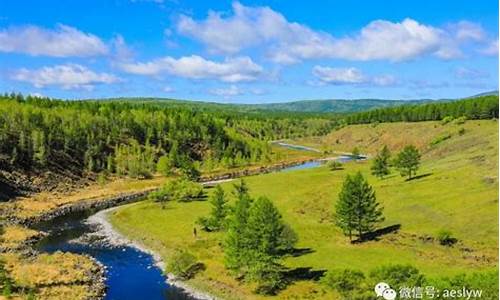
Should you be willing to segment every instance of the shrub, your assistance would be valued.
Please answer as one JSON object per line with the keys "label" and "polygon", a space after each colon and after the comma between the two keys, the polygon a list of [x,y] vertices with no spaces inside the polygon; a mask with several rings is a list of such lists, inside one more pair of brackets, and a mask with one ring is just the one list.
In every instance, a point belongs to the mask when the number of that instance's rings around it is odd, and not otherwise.
{"label": "shrub", "polygon": [[167,266],[167,270],[176,276],[184,280],[189,279],[194,277],[196,273],[204,269],[204,264],[197,262],[196,257],[188,251],[182,250],[177,252],[171,257],[170,261]]}
{"label": "shrub", "polygon": [[171,159],[167,156],[162,156],[158,161],[156,167],[157,171],[161,174],[165,176],[173,175],[174,165]]}
{"label": "shrub", "polygon": [[433,146],[438,144],[446,140],[451,138],[451,134],[447,134],[440,136],[435,138],[435,139],[431,141],[430,145]]}
{"label": "shrub", "polygon": [[[268,295],[276,295],[277,292],[285,287],[286,283],[282,275],[282,267],[278,264],[271,264],[261,265],[260,263],[252,267],[246,279],[251,281],[255,281],[257,284],[255,291],[257,294]],[[251,270],[255,268],[255,271]]]}
{"label": "shrub", "polygon": [[486,272],[481,272],[465,274],[460,274],[453,277],[443,277],[430,279],[427,284],[435,287],[436,289],[441,291],[445,289],[452,290],[450,289],[460,290],[465,287],[468,290],[482,290],[481,299],[499,299],[499,284],[498,286],[499,278],[498,271],[488,271]]}
{"label": "shrub", "polygon": [[440,244],[446,246],[451,246],[457,242],[457,239],[453,237],[451,231],[445,230],[443,229],[438,232],[436,237]]}
{"label": "shrub", "polygon": [[325,276],[321,278],[321,283],[329,288],[337,291],[343,295],[346,296],[351,294],[355,291],[364,289],[365,283],[365,275],[361,271],[348,269],[342,270],[331,270],[327,272]]}
{"label": "shrub", "polygon": [[295,246],[298,241],[298,238],[297,234],[289,225],[285,223],[283,226],[281,233],[280,231],[279,242],[279,250],[286,252],[289,252],[293,250]]}
{"label": "shrub", "polygon": [[466,128],[460,128],[458,132],[458,133],[460,136],[464,135],[466,130],[464,129]]}
{"label": "shrub", "polygon": [[420,274],[419,270],[413,266],[409,265],[389,265],[385,266],[382,266],[373,270],[370,272],[371,286],[375,286],[379,282],[385,282],[389,284],[394,290],[399,291],[403,287],[413,287],[424,286],[425,280],[424,275]]}
{"label": "shrub", "polygon": [[451,116],[446,116],[441,120],[441,124],[444,125],[454,120],[455,119]]}
{"label": "shrub", "polygon": [[343,164],[341,162],[334,160],[327,162],[327,167],[332,171],[339,170],[343,169]]}
{"label": "shrub", "polygon": [[173,180],[169,181],[162,187],[159,190],[152,192],[148,195],[148,199],[158,202],[162,203],[163,207],[166,201],[176,201],[183,202],[190,201],[202,198],[204,195],[203,187],[200,183],[192,182],[184,178],[178,178]]}
{"label": "shrub", "polygon": [[104,172],[100,172],[102,173],[99,173],[97,177],[97,181],[100,186],[104,186],[106,184],[107,180],[106,174]]}
{"label": "shrub", "polygon": [[467,119],[465,116],[462,116],[457,118],[452,122],[455,124],[460,125],[465,123]]}

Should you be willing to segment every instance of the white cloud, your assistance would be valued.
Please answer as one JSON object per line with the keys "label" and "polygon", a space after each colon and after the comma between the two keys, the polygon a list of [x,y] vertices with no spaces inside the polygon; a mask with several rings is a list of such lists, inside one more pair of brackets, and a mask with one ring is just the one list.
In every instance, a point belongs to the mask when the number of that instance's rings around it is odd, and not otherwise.
{"label": "white cloud", "polygon": [[310,82],[311,85],[320,86],[326,84],[368,84],[380,86],[388,86],[393,85],[398,82],[395,77],[391,75],[383,75],[370,77],[363,74],[363,72],[356,68],[336,68],[319,66],[315,66],[312,71],[313,75],[321,82]]}
{"label": "white cloud", "polygon": [[11,27],[0,30],[0,52],[12,52],[23,53],[35,56],[43,55],[57,57],[68,57],[73,56],[84,57],[100,55],[108,53],[108,47],[96,36],[92,34],[82,32],[75,28],[60,24],[54,29],[48,29],[30,25],[29,26]]}
{"label": "white cloud", "polygon": [[222,62],[218,62],[207,60],[202,57],[195,55],[182,57],[177,59],[169,56],[157,59],[147,62],[127,63],[123,63],[119,65],[122,70],[129,73],[141,75],[157,75],[165,73],[180,77],[191,79],[215,79],[226,82],[233,82],[250,81],[254,80],[262,73],[263,69],[261,66],[255,63],[248,57],[227,58]]}
{"label": "white cloud", "polygon": [[134,57],[134,53],[132,49],[126,44],[125,40],[122,35],[116,35],[111,42],[111,43],[113,50],[113,59],[117,61],[127,61],[133,58]]}
{"label": "white cloud", "polygon": [[169,86],[165,86],[163,89],[164,92],[167,93],[171,93],[175,92],[175,89],[173,87]]}
{"label": "white cloud", "polygon": [[36,87],[41,88],[52,85],[61,87],[64,89],[85,89],[90,90],[97,84],[111,84],[119,81],[119,78],[107,73],[97,73],[83,66],[75,64],[67,64],[65,65],[59,65],[51,67],[44,67],[39,69],[31,70],[23,68],[13,72],[11,79],[30,83]]}
{"label": "white cloud", "polygon": [[225,98],[230,97],[242,95],[245,92],[238,87],[234,85],[232,85],[226,88],[218,88],[209,90],[209,94],[210,93],[214,95],[221,96]]}
{"label": "white cloud", "polygon": [[457,39],[462,41],[467,40],[483,41],[486,37],[486,34],[483,28],[479,24],[467,21],[461,21],[455,24],[452,24],[450,29],[454,34]]}
{"label": "white cloud", "polygon": [[197,20],[185,15],[181,16],[177,23],[177,31],[181,34],[188,36],[205,44],[211,52],[236,53],[246,48],[261,46],[265,47],[271,60],[283,64],[295,63],[304,59],[327,58],[335,58],[364,61],[371,60],[381,60],[398,61],[411,59],[426,54],[431,54],[443,58],[449,58],[461,56],[460,44],[472,41],[482,41],[485,37],[484,31],[480,25],[471,22],[463,21],[440,28],[420,23],[412,19],[408,18],[400,22],[394,22],[383,20],[374,20],[355,34],[343,37],[336,37],[328,33],[314,30],[304,25],[289,21],[281,14],[268,7],[247,7],[236,1],[233,5],[233,13],[229,15],[211,11],[205,20]]}
{"label": "white cloud", "polygon": [[459,67],[455,69],[455,77],[461,79],[473,79],[486,78],[490,75],[487,72],[480,70],[472,68],[464,67]]}
{"label": "white cloud", "polygon": [[499,50],[499,40],[497,39],[489,42],[489,44],[485,47],[479,50],[480,53],[487,55],[494,56],[498,56]]}
{"label": "white cloud", "polygon": [[371,78],[372,82],[376,85],[381,86],[390,86],[394,85],[398,83],[398,81],[395,76],[389,75],[379,75],[381,76],[376,76]]}
{"label": "white cloud", "polygon": [[315,66],[312,71],[314,76],[315,76],[320,80],[327,83],[337,84],[352,83],[361,83],[366,80],[363,74],[358,69],[354,68],[333,68],[329,67]]}

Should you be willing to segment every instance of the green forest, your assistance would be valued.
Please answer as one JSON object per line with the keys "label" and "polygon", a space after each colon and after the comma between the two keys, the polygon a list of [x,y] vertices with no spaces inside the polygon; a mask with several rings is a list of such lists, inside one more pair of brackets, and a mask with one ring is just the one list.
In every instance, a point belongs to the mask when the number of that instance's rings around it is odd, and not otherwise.
{"label": "green forest", "polygon": [[268,115],[243,115],[218,109],[195,109],[191,106],[169,106],[156,103],[119,101],[65,101],[12,94],[0,97],[0,154],[7,158],[10,164],[24,169],[35,168],[56,169],[63,165],[79,173],[104,171],[134,177],[147,177],[155,171],[156,165],[160,158],[167,157],[169,166],[195,176],[203,161],[209,169],[215,166],[234,167],[254,162],[271,160],[268,142],[270,140],[311,135],[319,135],[329,132],[336,122],[332,118],[326,117],[293,118],[272,113]]}

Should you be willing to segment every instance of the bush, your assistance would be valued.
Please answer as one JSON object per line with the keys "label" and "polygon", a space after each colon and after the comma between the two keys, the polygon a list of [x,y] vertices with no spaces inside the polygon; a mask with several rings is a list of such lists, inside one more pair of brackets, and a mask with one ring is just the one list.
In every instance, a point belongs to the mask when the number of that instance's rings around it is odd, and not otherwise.
{"label": "bush", "polygon": [[196,274],[198,272],[204,269],[204,264],[197,262],[196,257],[192,254],[188,252],[183,250],[184,251],[179,251],[174,254],[170,259],[170,261],[167,266],[167,270],[173,274],[177,277],[184,280],[193,278]]}
{"label": "bush", "polygon": [[269,295],[274,295],[280,290],[284,288],[286,284],[282,275],[282,269],[280,265],[268,264],[259,266],[258,265],[251,269],[247,277],[248,280],[257,282],[257,286],[255,290],[256,294]]}
{"label": "bush", "polygon": [[441,124],[444,125],[449,123],[453,121],[455,119],[451,116],[446,116],[441,120]]}
{"label": "bush", "polygon": [[388,265],[386,266],[382,266],[371,271],[370,274],[371,286],[375,286],[379,282],[385,282],[389,284],[393,290],[399,291],[403,287],[415,287],[424,286],[425,282],[425,278],[424,275],[420,274],[419,270],[413,266],[409,265]]}
{"label": "bush", "polygon": [[453,277],[443,277],[430,279],[427,284],[433,286],[438,290],[442,291],[445,289],[452,290],[450,289],[460,290],[464,287],[468,290],[482,290],[481,299],[499,299],[499,284],[498,286],[499,278],[498,271],[486,271],[488,272],[483,272],[464,274],[460,274]]}
{"label": "bush", "polygon": [[280,231],[279,244],[279,250],[286,252],[289,252],[293,250],[298,240],[298,237],[296,233],[289,225],[285,223],[281,232]]}
{"label": "bush", "polygon": [[105,173],[104,172],[100,172],[102,173],[99,173],[97,177],[97,181],[100,186],[104,186],[105,185],[107,181],[107,177]]}
{"label": "bush", "polygon": [[162,187],[156,191],[152,192],[148,195],[148,199],[153,201],[162,203],[162,208],[164,205],[167,201],[176,201],[183,202],[190,201],[202,198],[204,195],[203,187],[200,183],[192,182],[184,178],[178,178],[173,180],[169,181]]}
{"label": "bush", "polygon": [[453,123],[459,125],[464,124],[466,122],[467,118],[465,116],[461,116],[461,117],[456,118]]}
{"label": "bush", "polygon": [[437,234],[437,236],[436,237],[440,244],[446,246],[451,246],[457,242],[457,239],[453,237],[451,231],[445,230],[440,230]]}
{"label": "bush", "polygon": [[458,133],[460,136],[464,135],[466,130],[464,129],[466,128],[460,128],[458,132]]}
{"label": "bush", "polygon": [[348,298],[347,296],[352,294],[357,291],[362,291],[365,287],[365,275],[361,271],[348,269],[342,270],[332,270],[327,272],[325,276],[321,278],[321,283],[329,288],[337,291],[345,297]]}
{"label": "bush", "polygon": [[332,171],[339,170],[343,169],[343,164],[341,162],[334,160],[327,162],[327,167]]}
{"label": "bush", "polygon": [[157,171],[161,174],[165,176],[173,175],[174,165],[171,159],[167,156],[162,156],[158,161],[156,167]]}
{"label": "bush", "polygon": [[431,141],[430,145],[433,146],[438,144],[446,140],[451,138],[451,134],[445,134],[445,135],[437,137],[433,140]]}

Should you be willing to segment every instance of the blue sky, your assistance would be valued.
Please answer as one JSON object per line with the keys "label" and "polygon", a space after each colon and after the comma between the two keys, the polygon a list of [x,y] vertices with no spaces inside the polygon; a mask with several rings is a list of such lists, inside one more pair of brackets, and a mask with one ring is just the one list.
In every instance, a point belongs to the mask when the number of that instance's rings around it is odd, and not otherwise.
{"label": "blue sky", "polygon": [[2,0],[0,4],[0,91],[12,91],[71,99],[130,96],[148,96],[239,103],[281,102],[294,100],[338,98],[345,99],[369,98],[404,99],[461,97],[498,89],[498,1],[306,1],[204,1],[158,0],[20,1]]}

